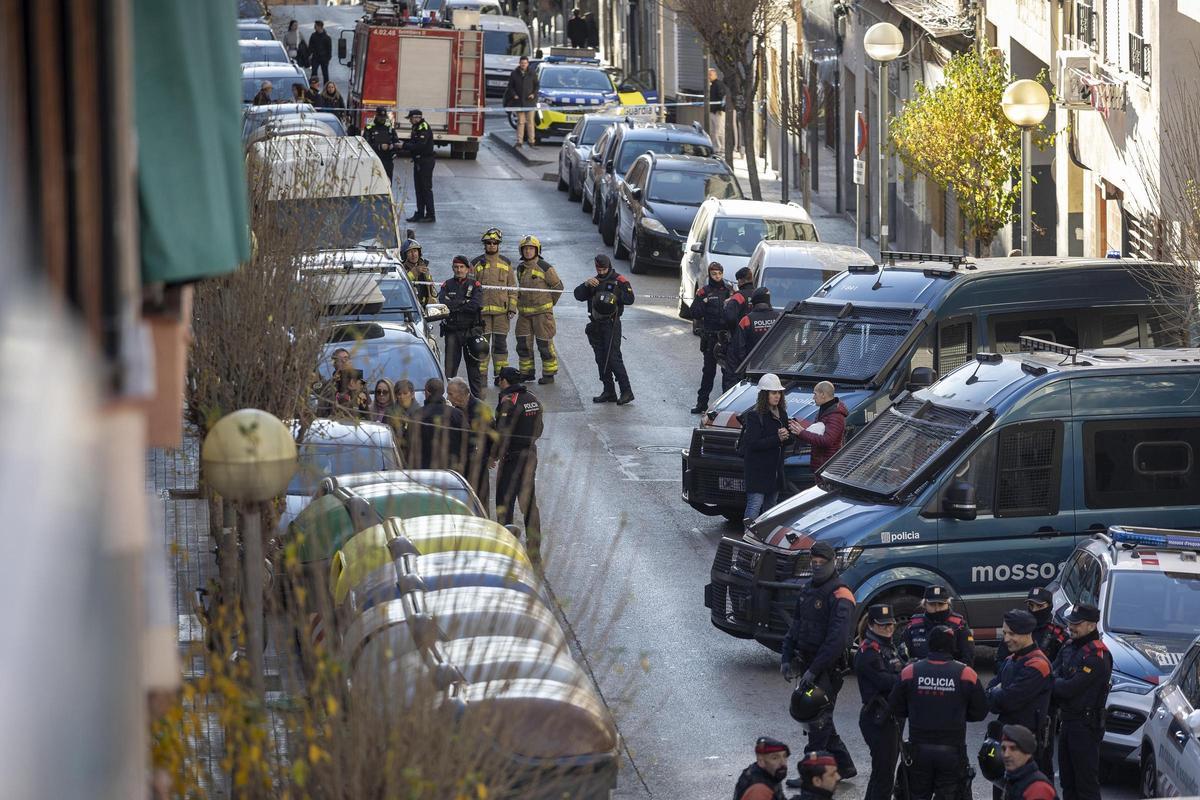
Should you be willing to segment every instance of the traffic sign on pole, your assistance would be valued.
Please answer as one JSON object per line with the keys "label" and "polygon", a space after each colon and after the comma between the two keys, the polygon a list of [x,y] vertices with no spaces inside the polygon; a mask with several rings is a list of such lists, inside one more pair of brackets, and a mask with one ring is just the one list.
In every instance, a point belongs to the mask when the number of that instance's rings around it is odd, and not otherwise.
{"label": "traffic sign on pole", "polygon": [[856,118],[854,148],[854,154],[856,157],[861,156],[867,147],[868,139],[868,127],[866,118],[861,111],[856,111]]}

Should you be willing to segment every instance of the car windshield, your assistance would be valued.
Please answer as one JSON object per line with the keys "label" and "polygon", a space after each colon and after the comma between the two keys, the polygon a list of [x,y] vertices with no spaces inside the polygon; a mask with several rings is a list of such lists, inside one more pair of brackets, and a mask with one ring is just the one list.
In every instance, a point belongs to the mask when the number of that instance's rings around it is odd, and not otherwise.
{"label": "car windshield", "polygon": [[618,174],[625,175],[638,157],[648,152],[663,154],[684,155],[708,157],[712,155],[712,148],[708,145],[700,143],[656,140],[640,140],[636,139],[627,139],[623,142],[615,168]]}
{"label": "car windshield", "polygon": [[353,249],[357,247],[376,248],[394,248],[398,246],[391,198],[385,195],[361,195],[353,196],[277,200],[270,202],[266,225],[270,228],[277,226],[278,234],[292,240],[297,238],[297,231],[303,231],[303,241],[300,246],[313,250]]}
{"label": "car windshield", "polygon": [[422,339],[411,337],[401,342],[373,339],[350,340],[331,343],[326,346],[319,372],[323,379],[328,379],[332,370],[332,357],[335,350],[343,348],[350,352],[352,368],[362,370],[365,385],[372,388],[379,379],[387,379],[394,383],[401,379],[408,379],[419,391],[423,389],[428,378],[441,377],[436,363],[427,343]]}
{"label": "car windshield", "polygon": [[385,297],[382,312],[417,311],[417,303],[409,282],[403,278],[385,278],[379,281],[379,288]]}
{"label": "car windshield", "polygon": [[876,376],[906,340],[913,326],[912,319],[904,315],[893,321],[875,319],[822,317],[789,314],[780,318],[767,335],[767,339],[754,351],[753,358],[746,366],[747,373],[761,375],[770,372],[784,377],[822,379],[837,381],[867,382]]}
{"label": "car windshield", "polygon": [[322,441],[318,442],[307,442],[299,446],[297,468],[286,493],[294,495],[311,495],[325,477],[364,472],[394,470],[400,467],[393,449],[382,446],[378,443]]}
{"label": "car windshield", "polygon": [[741,192],[733,176],[727,173],[697,172],[678,170],[655,170],[651,178],[647,200],[682,205],[700,206],[707,197],[726,199],[741,198]]}
{"label": "car windshield", "polygon": [[754,218],[718,217],[714,220],[709,250],[714,254],[750,256],[760,241],[790,240],[805,241],[817,241],[817,234],[812,223],[795,220],[786,220]]}
{"label": "car windshield", "polygon": [[1181,635],[1190,638],[1195,636],[1200,618],[1200,574],[1161,572],[1142,569],[1137,571],[1113,571],[1112,584],[1106,608],[1106,630],[1115,633],[1147,635]]}
{"label": "car windshield", "polygon": [[274,102],[290,102],[292,98],[292,84],[297,83],[305,86],[305,81],[302,75],[288,75],[266,78],[255,77],[251,78],[243,78],[243,103],[252,103],[259,91],[264,80],[268,80],[272,83],[271,97]]}
{"label": "car windshield", "polygon": [[287,55],[278,42],[256,42],[244,42],[240,44],[240,59],[242,63],[258,62],[279,63],[288,63]]}
{"label": "car windshield", "polygon": [[238,34],[241,39],[246,40],[273,41],[274,38],[270,29],[258,27],[239,27]]}
{"label": "car windshield", "polygon": [[529,56],[531,52],[529,38],[524,32],[513,32],[493,30],[484,30],[484,54],[507,56]]}
{"label": "car windshield", "polygon": [[972,412],[939,406],[910,396],[899,403],[884,410],[828,461],[822,472],[822,478],[844,486],[884,496],[894,495],[904,490],[929,467],[948,453],[952,446],[966,435],[975,416]]}
{"label": "car windshield", "polygon": [[584,125],[580,140],[577,144],[584,145],[592,145],[596,143],[603,134],[613,123],[606,121],[587,121]]}
{"label": "car windshield", "polygon": [[612,82],[602,70],[592,69],[561,67],[543,68],[539,76],[539,85],[541,89],[576,89],[611,93],[615,91]]}
{"label": "car windshield", "polygon": [[789,303],[808,299],[827,280],[838,273],[833,270],[823,270],[816,268],[777,267],[764,269],[760,274],[757,283],[770,289],[772,304],[777,308],[785,308]]}

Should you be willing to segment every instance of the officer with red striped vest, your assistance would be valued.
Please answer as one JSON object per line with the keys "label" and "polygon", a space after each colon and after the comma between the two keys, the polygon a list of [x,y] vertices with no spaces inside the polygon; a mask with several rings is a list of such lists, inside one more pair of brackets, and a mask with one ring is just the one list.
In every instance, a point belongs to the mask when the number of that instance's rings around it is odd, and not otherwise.
{"label": "officer with red striped vest", "polygon": [[966,745],[966,723],[984,719],[989,708],[975,669],[951,658],[950,651],[954,646],[954,633],[946,626],[936,626],[928,633],[929,656],[904,667],[889,699],[889,710],[902,722],[907,718],[908,728],[904,774],[907,781],[908,797],[912,800],[927,800],[936,794],[941,798],[970,797],[969,785],[965,795],[960,794],[969,779]]}
{"label": "officer with red striped vest", "polygon": [[[834,724],[833,711],[842,683],[840,664],[850,641],[855,609],[855,596],[837,574],[834,549],[828,542],[817,542],[810,550],[812,578],[798,596],[789,629],[782,642],[781,672],[789,682],[800,675],[799,688],[818,687],[829,700],[824,710],[808,723],[808,750],[828,751],[834,754],[841,777],[850,778],[857,774],[857,769]],[[799,788],[799,778],[787,782],[788,788]]]}
{"label": "officer with red striped vest", "polygon": [[970,666],[974,666],[974,634],[961,614],[951,611],[951,594],[945,585],[931,585],[925,589],[922,603],[923,611],[913,616],[903,635],[903,641],[911,660],[925,658],[929,652],[928,635],[934,626],[945,626],[951,630],[955,638],[955,646],[949,653],[957,660]]}
{"label": "officer with red striped vest", "polygon": [[1103,737],[1103,722],[1113,665],[1112,656],[1100,638],[1097,629],[1100,613],[1096,605],[1080,604],[1075,606],[1067,619],[1072,639],[1062,649],[1054,665],[1052,697],[1060,713],[1061,725],[1058,741],[1059,768],[1064,800],[1097,800],[1101,797],[1098,777],[1100,744]]}
{"label": "officer with red striped vest", "polygon": [[800,793],[791,800],[832,800],[842,777],[839,773],[835,756],[826,751],[807,751],[798,764]]}
{"label": "officer with red striped vest", "polygon": [[737,371],[744,359],[773,326],[781,314],[772,307],[770,291],[766,286],[755,289],[751,299],[750,310],[737,321],[727,352],[728,370],[739,380],[741,376]]}
{"label": "officer with red striped vest", "polygon": [[1027,728],[1020,725],[1005,725],[1002,730],[1001,755],[1005,770],[1002,793],[1004,800],[1059,800],[1053,784],[1038,768],[1034,755],[1037,749],[1037,737]]}
{"label": "officer with red striped vest", "polygon": [[784,800],[782,785],[788,771],[787,760],[791,751],[785,743],[770,737],[759,737],[755,744],[756,761],[742,771],[735,787],[734,800]]}
{"label": "officer with red striped vest", "polygon": [[[1050,663],[1034,641],[1032,635],[1037,622],[1031,613],[1023,609],[1013,609],[1006,613],[1002,630],[1005,644],[1010,654],[997,665],[996,675],[989,684],[986,692],[990,710],[997,715],[997,720],[989,727],[995,736],[998,727],[1006,725],[1022,725],[1035,733],[1040,749],[1049,733],[1049,704],[1054,681]],[[1000,800],[1001,791],[998,786],[993,793],[994,800]]]}
{"label": "officer with red striped vest", "polygon": [[867,614],[867,627],[854,660],[854,670],[857,677],[863,705],[859,717],[859,728],[871,754],[870,780],[863,800],[888,800],[892,798],[896,765],[899,749],[899,734],[896,721],[888,707],[888,699],[899,678],[904,661],[894,647],[892,639],[896,624],[891,604],[870,605]]}

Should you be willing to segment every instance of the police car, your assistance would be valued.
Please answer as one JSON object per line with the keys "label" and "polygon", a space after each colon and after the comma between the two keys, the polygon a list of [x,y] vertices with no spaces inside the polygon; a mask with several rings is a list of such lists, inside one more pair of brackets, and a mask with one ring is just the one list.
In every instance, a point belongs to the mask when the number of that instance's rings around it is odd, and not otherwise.
{"label": "police car", "polygon": [[1105,718],[1105,735],[1101,746],[1102,764],[1123,761],[1138,765],[1142,750],[1143,730],[1155,702],[1155,689],[1179,665],[1200,624],[1200,532],[1114,526],[1080,543],[1065,563],[1060,579],[1053,585],[1055,615],[1065,628],[1065,616],[1076,603],[1092,603],[1101,609],[1099,628],[1103,642],[1113,656],[1113,671]]}
{"label": "police car", "polygon": [[1141,763],[1141,789],[1144,797],[1200,795],[1200,638],[1198,636],[1169,678],[1162,684],[1155,698],[1153,710],[1144,728]]}
{"label": "police car", "polygon": [[[645,107],[647,103],[657,102],[657,94],[627,81],[617,83],[611,72],[601,67],[598,59],[551,55],[537,63],[538,88],[535,134],[539,139],[543,136],[558,136],[568,134],[584,113],[595,111],[615,111],[618,107],[626,114],[653,116],[656,109]],[[515,126],[515,115],[510,115],[510,122]]]}

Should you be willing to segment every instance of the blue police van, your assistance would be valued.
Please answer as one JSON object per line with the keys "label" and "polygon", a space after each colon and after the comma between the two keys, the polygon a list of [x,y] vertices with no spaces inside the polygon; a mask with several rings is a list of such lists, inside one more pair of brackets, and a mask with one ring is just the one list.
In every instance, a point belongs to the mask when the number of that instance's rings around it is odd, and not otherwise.
{"label": "blue police van", "polygon": [[[1142,261],[1045,257],[966,259],[962,257],[893,253],[890,264],[854,266],[830,279],[808,300],[791,305],[742,365],[746,379],[719,398],[702,418],[682,456],[682,498],[700,512],[741,521],[745,503],[742,460],[735,452],[740,426],[738,416],[755,404],[757,378],[771,371],[785,383],[789,415],[795,418],[816,418],[811,391],[816,382],[830,380],[849,411],[847,436],[875,417],[902,392],[923,387],[967,361],[978,349],[1001,353],[1017,351],[1020,336],[1031,336],[1073,347],[1170,347],[1184,344],[1153,306],[1150,276],[1153,266]],[[813,485],[808,450],[802,447],[785,460],[788,480],[797,491]]]}
{"label": "blue police van", "polygon": [[808,549],[821,540],[834,547],[842,574],[863,610],[871,603],[890,602],[902,618],[913,613],[926,585],[947,584],[980,641],[996,640],[1004,611],[1018,605],[1030,587],[1049,584],[1078,543],[1112,525],[1134,524],[1164,528],[1200,528],[1200,349],[1078,349],[1026,336],[1019,354],[980,353],[928,388],[902,393],[819,471],[820,483],[762,514],[744,536],[725,535],[718,547],[704,595],[714,625],[729,634],[777,648],[789,622],[796,589],[810,573]]}

